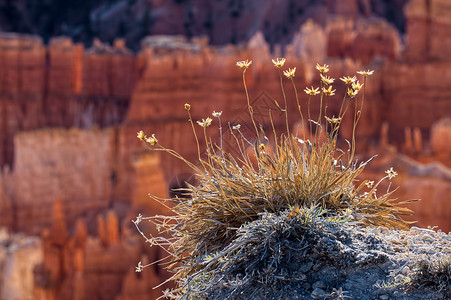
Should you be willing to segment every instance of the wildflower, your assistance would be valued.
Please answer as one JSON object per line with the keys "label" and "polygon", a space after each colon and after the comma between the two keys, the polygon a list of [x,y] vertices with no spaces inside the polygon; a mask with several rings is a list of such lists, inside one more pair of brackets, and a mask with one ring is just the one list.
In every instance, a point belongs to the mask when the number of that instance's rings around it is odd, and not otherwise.
{"label": "wildflower", "polygon": [[350,77],[349,75],[348,77],[344,77],[340,78],[340,80],[347,84],[351,84],[355,82],[357,78],[355,77],[357,76]]}
{"label": "wildflower", "polygon": [[137,133],[137,137],[139,140],[143,140],[143,142],[146,138],[146,137],[142,130]]}
{"label": "wildflower", "polygon": [[236,63],[237,66],[243,69],[243,68],[246,69],[252,64],[252,61],[247,60],[245,61],[240,61]]}
{"label": "wildflower", "polygon": [[392,169],[394,168],[392,167],[388,170],[384,172],[388,175],[389,179],[391,179],[398,175],[398,173]]}
{"label": "wildflower", "polygon": [[155,134],[152,134],[152,137],[150,137],[146,139],[146,143],[148,143],[152,145],[156,145],[158,142],[158,141],[155,136]]}
{"label": "wildflower", "polygon": [[324,75],[320,74],[321,79],[323,82],[324,83],[327,85],[329,85],[333,83],[335,79],[327,76],[322,76]]}
{"label": "wildflower", "polygon": [[291,210],[289,214],[288,213],[288,218],[292,218],[298,216],[300,213],[300,207],[297,205],[293,206],[295,207],[290,207],[290,211]]}
{"label": "wildflower", "polygon": [[239,130],[241,126],[242,125],[238,124],[234,126],[233,125],[232,129],[237,130]]}
{"label": "wildflower", "polygon": [[292,68],[294,69],[289,69],[283,72],[283,73],[286,77],[290,79],[294,77],[295,75],[296,67]]}
{"label": "wildflower", "polygon": [[143,268],[141,261],[138,263],[138,267],[137,265],[135,272],[142,272]]}
{"label": "wildflower", "polygon": [[222,110],[221,112],[217,112],[213,111],[212,115],[215,117],[219,118],[222,114]]}
{"label": "wildflower", "polygon": [[317,62],[316,69],[321,73],[327,73],[329,70],[329,66],[325,64],[322,66],[320,66]]}
{"label": "wildflower", "polygon": [[307,88],[304,90],[306,94],[311,95],[316,95],[320,93],[319,90],[319,88],[314,89],[312,86],[311,89]]}
{"label": "wildflower", "polygon": [[184,106],[185,109],[189,111],[191,107],[190,104],[186,103]]}
{"label": "wildflower", "polygon": [[264,144],[260,144],[259,147],[259,148],[262,152],[265,148]]}
{"label": "wildflower", "polygon": [[357,71],[358,74],[360,74],[364,76],[368,76],[373,74],[374,72],[374,70],[368,70],[366,71]]}
{"label": "wildflower", "polygon": [[358,94],[358,90],[349,89],[348,88],[347,93],[351,98],[353,98]]}
{"label": "wildflower", "polygon": [[273,64],[278,68],[284,67],[283,66],[286,60],[285,58],[277,58],[275,59],[276,60],[272,59]]}
{"label": "wildflower", "polygon": [[334,118],[336,117],[328,118],[326,115],[325,118],[328,122],[332,124],[336,124],[340,122],[341,120],[341,118]]}
{"label": "wildflower", "polygon": [[197,122],[200,126],[204,128],[210,126],[212,121],[212,119],[208,117],[206,119],[202,119],[202,123],[201,121],[197,121]]}
{"label": "wildflower", "polygon": [[356,82],[352,84],[352,88],[356,91],[358,91],[362,88],[364,84],[360,84],[358,80],[357,82]]}
{"label": "wildflower", "polygon": [[369,188],[371,189],[373,187],[374,183],[374,181],[370,181],[370,180],[366,182],[365,185]]}
{"label": "wildflower", "polygon": [[328,86],[330,87],[327,89],[323,88],[322,91],[322,92],[328,96],[332,96],[335,95],[335,91],[337,90],[332,90],[332,86]]}

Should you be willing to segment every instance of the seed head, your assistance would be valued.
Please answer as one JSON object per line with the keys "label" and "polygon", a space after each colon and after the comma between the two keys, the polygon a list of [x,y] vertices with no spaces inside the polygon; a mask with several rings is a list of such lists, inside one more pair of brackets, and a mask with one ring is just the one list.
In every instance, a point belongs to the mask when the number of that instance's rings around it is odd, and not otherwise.
{"label": "seed head", "polygon": [[295,66],[293,69],[289,69],[283,72],[283,73],[286,77],[290,79],[294,77],[295,76],[296,68]]}
{"label": "seed head", "polygon": [[374,72],[374,70],[368,70],[366,71],[357,71],[357,73],[362,75],[365,76],[369,76],[373,74]]}
{"label": "seed head", "polygon": [[284,67],[283,66],[285,63],[286,59],[284,58],[275,58],[277,59],[272,59],[273,64],[278,68]]}
{"label": "seed head", "polygon": [[151,145],[155,145],[159,142],[158,141],[155,136],[155,134],[152,134],[152,137],[150,137],[146,139],[146,143],[149,143]]}
{"label": "seed head", "polygon": [[357,80],[356,76],[351,77],[349,76],[347,77],[343,77],[339,79],[341,80],[347,84],[348,84],[348,85],[353,83]]}
{"label": "seed head", "polygon": [[314,89],[312,86],[311,89],[309,88],[304,89],[304,92],[309,95],[316,95],[320,93],[319,90],[319,88]]}
{"label": "seed head", "polygon": [[392,167],[388,170],[384,172],[388,175],[389,179],[391,179],[398,175],[398,173],[392,169],[394,168]]}
{"label": "seed head", "polygon": [[320,66],[317,62],[316,69],[321,73],[325,73],[329,72],[329,66],[325,64],[322,66]]}
{"label": "seed head", "polygon": [[144,141],[146,138],[146,137],[142,130],[137,133],[137,138],[140,140]]}
{"label": "seed head", "polygon": [[222,110],[221,112],[217,112],[213,111],[212,115],[215,117],[219,118],[222,114]]}
{"label": "seed head", "polygon": [[369,188],[371,189],[373,187],[374,183],[375,182],[370,180],[366,182],[365,185]]}
{"label": "seed head", "polygon": [[238,124],[234,126],[233,125],[232,129],[237,130],[239,130],[241,126],[242,125]]}
{"label": "seed head", "polygon": [[332,118],[328,118],[326,115],[325,118],[328,122],[332,124],[336,124],[340,122],[341,120],[341,118],[337,117],[339,118],[335,118],[334,115]]}
{"label": "seed head", "polygon": [[332,86],[328,86],[330,87],[327,89],[323,88],[322,91],[325,95],[330,96],[331,96],[335,95],[335,91],[337,90],[332,90]]}
{"label": "seed head", "polygon": [[252,61],[246,60],[244,61],[240,61],[236,63],[237,66],[243,69],[243,68],[246,69],[252,64]]}
{"label": "seed head", "polygon": [[138,264],[138,265],[135,270],[135,272],[142,272],[142,271],[144,267],[142,265],[141,260]]}
{"label": "seed head", "polygon": [[210,126],[212,121],[212,119],[208,117],[206,119],[202,119],[202,123],[201,121],[197,121],[197,122],[200,126],[204,128]]}
{"label": "seed head", "polygon": [[322,74],[320,74],[321,80],[322,80],[324,84],[329,85],[333,83],[335,79],[327,76],[325,76]]}
{"label": "seed head", "polygon": [[184,106],[185,109],[189,111],[191,107],[190,104],[186,103]]}

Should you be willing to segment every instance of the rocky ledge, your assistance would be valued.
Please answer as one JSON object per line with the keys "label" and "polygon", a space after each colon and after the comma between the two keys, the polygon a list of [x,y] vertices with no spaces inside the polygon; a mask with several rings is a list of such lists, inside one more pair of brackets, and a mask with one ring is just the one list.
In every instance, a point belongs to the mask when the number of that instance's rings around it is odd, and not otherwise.
{"label": "rocky ledge", "polygon": [[201,295],[207,299],[365,299],[451,299],[451,234],[424,228],[413,227],[408,230],[389,229],[384,227],[368,227],[334,218],[298,218],[285,214],[278,216],[266,214],[260,219],[239,228],[237,236],[225,249],[204,258],[205,272],[200,272],[187,280],[185,292],[190,295]]}

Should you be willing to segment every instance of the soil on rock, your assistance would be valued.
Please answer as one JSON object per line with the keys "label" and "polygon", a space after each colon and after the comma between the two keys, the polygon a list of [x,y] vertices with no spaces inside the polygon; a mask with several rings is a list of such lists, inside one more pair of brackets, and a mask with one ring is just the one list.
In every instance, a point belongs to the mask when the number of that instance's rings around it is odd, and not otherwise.
{"label": "soil on rock", "polygon": [[[205,296],[206,299],[363,299],[451,299],[451,235],[438,231],[413,227],[408,231],[389,229],[382,227],[369,228],[348,223],[336,223],[304,230],[300,235],[291,233],[279,235],[276,243],[268,243],[267,252],[260,256],[251,254],[235,262],[236,269],[219,279]],[[435,263],[438,267],[434,274],[425,274],[422,265]],[[261,232],[267,236],[272,234],[267,232],[264,224],[258,224]],[[258,237],[247,231],[247,236],[251,241]],[[274,215],[271,222],[281,222]],[[241,248],[243,252],[250,250],[253,247]],[[248,229],[257,224],[244,225]],[[262,235],[262,244],[268,240]],[[282,220],[281,227],[287,226]]]}

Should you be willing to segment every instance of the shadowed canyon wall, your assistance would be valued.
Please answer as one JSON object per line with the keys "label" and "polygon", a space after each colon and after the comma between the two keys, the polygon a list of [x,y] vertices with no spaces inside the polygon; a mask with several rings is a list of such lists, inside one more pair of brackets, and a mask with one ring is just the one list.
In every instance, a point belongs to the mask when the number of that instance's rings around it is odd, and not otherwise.
{"label": "shadowed canyon wall", "polygon": [[[404,45],[398,31],[387,22],[379,19],[359,19],[354,15],[329,18],[322,26],[309,20],[298,30],[290,44],[272,49],[260,32],[243,45],[218,47],[209,46],[207,39],[197,38],[190,41],[182,37],[150,37],[143,40],[141,51],[134,56],[119,39],[111,47],[97,41],[89,49],[66,38],[54,38],[46,47],[39,37],[10,34],[0,35],[0,163],[3,168],[0,174],[0,225],[8,228],[10,232],[23,232],[41,236],[36,239],[0,233],[0,249],[26,249],[0,252],[0,299],[12,299],[13,295],[25,299],[135,299],[139,297],[155,298],[163,290],[151,288],[169,276],[157,265],[137,275],[133,268],[140,259],[143,264],[163,258],[163,251],[148,246],[130,222],[140,213],[147,215],[167,213],[167,209],[148,198],[148,193],[167,198],[170,187],[181,187],[184,180],[193,180],[191,171],[181,162],[168,156],[148,151],[136,137],[136,131],[143,130],[148,134],[155,133],[162,144],[178,151],[189,160],[195,161],[198,153],[183,105],[190,102],[193,120],[205,118],[214,111],[222,111],[224,149],[236,151],[227,123],[242,125],[243,131],[252,136],[240,70],[235,65],[236,60],[251,59],[253,64],[246,74],[250,98],[258,121],[272,138],[267,111],[271,108],[276,128],[284,130],[283,114],[274,102],[284,105],[277,71],[270,58],[283,55],[287,58],[286,67],[297,67],[295,80],[301,96],[300,103],[304,108],[308,101],[302,91],[305,86],[318,86],[318,76],[314,68],[316,62],[330,64],[332,77],[351,75],[362,69],[375,69],[366,86],[365,109],[357,136],[362,159],[376,152],[380,156],[368,167],[366,175],[377,181],[391,165],[400,173],[393,184],[402,186],[395,196],[402,200],[418,198],[423,200],[412,205],[419,226],[437,225],[444,231],[451,230],[449,193],[451,189],[451,141],[449,116],[451,112],[451,65],[449,52],[451,11],[445,0],[412,0],[406,8],[406,32]],[[299,122],[292,87],[286,84],[290,125],[295,133]],[[330,98],[329,113],[337,115],[341,97]],[[341,134],[344,139],[350,136],[352,120],[346,119]],[[212,125],[206,133],[214,140],[219,136],[218,128]],[[337,95],[344,95],[345,86],[336,81]],[[13,284],[4,279],[21,277],[27,280]],[[315,101],[312,105],[313,115],[317,115],[320,106]],[[201,129],[196,127],[201,145],[205,143]],[[144,227],[146,232],[157,234],[156,228]],[[28,268],[19,262],[26,256]]]}

